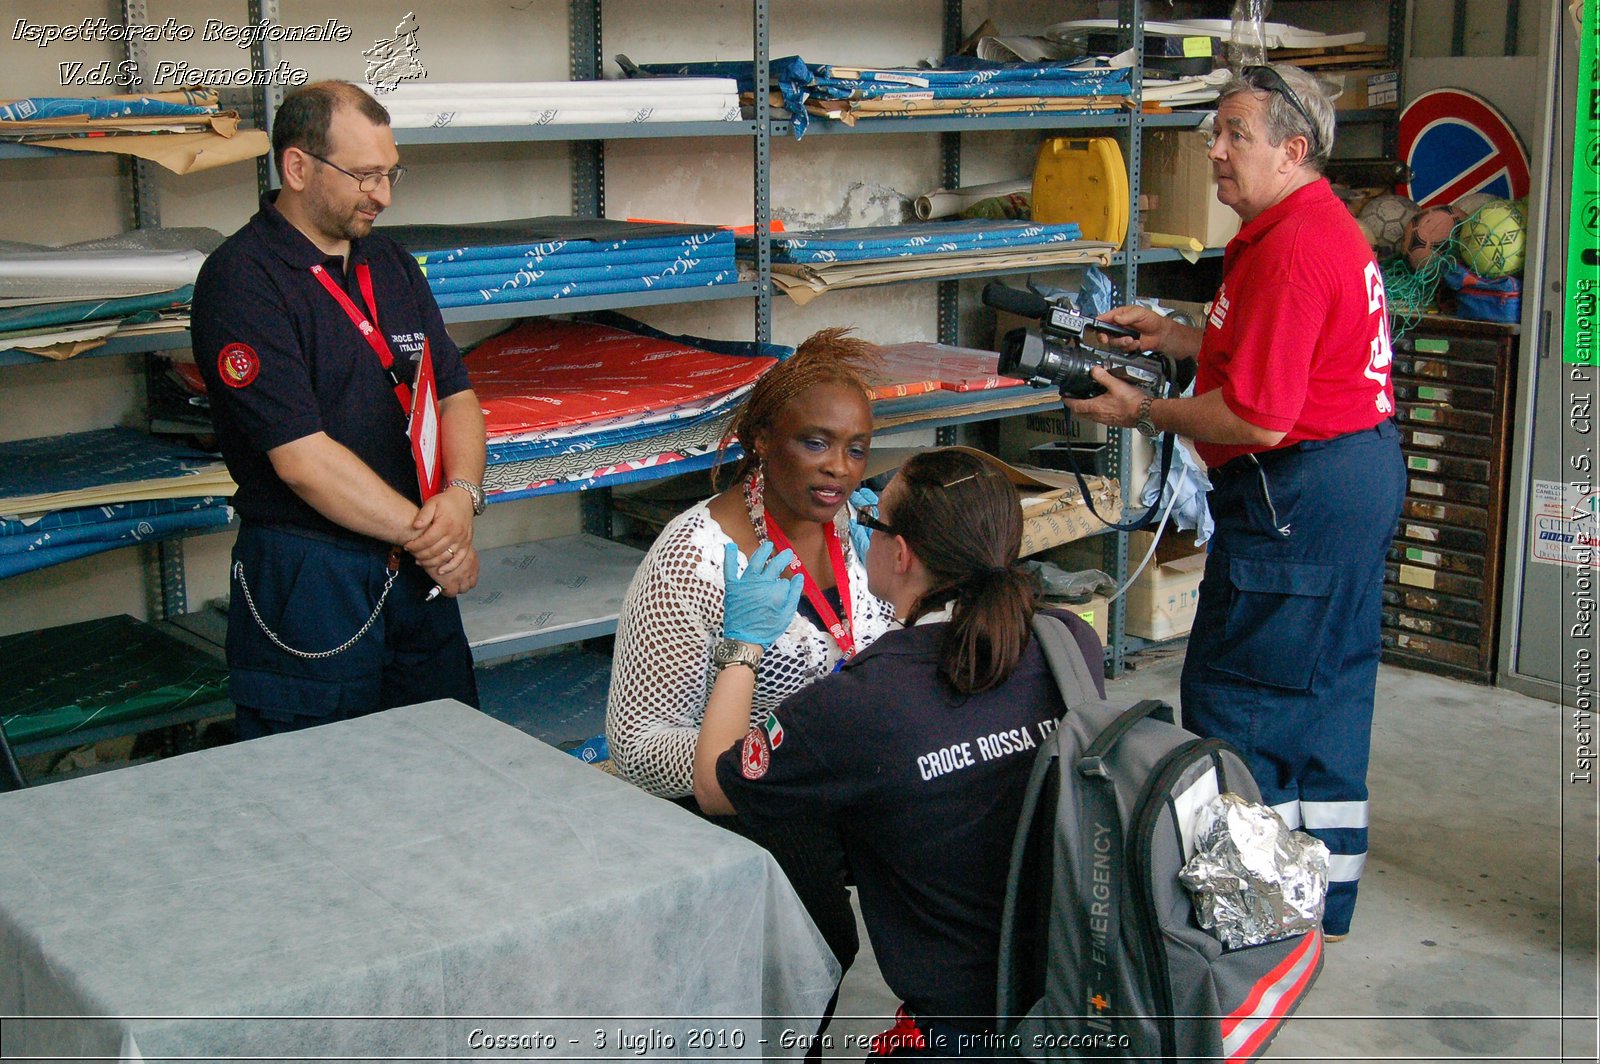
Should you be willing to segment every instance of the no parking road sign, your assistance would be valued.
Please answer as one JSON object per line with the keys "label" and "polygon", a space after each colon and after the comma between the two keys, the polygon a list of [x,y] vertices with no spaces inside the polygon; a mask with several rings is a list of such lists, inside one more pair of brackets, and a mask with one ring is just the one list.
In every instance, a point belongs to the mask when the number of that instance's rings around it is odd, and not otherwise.
{"label": "no parking road sign", "polygon": [[1481,97],[1459,88],[1444,88],[1425,92],[1404,109],[1399,124],[1399,152],[1401,160],[1411,167],[1411,181],[1398,189],[1423,207],[1451,203],[1468,193],[1481,192],[1500,198],[1519,199],[1528,194],[1530,181],[1527,153],[1518,136],[1501,113]]}

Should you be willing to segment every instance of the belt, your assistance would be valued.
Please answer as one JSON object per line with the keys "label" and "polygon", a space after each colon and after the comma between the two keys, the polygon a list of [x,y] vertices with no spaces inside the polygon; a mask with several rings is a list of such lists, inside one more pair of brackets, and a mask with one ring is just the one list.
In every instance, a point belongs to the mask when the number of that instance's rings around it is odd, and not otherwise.
{"label": "belt", "polygon": [[295,524],[248,518],[241,519],[241,530],[250,528],[296,536],[328,544],[346,550],[386,555],[394,548],[373,538],[352,533],[347,535],[336,534]]}
{"label": "belt", "polygon": [[1253,470],[1257,464],[1265,464],[1291,455],[1333,448],[1358,441],[1370,435],[1381,437],[1397,435],[1398,431],[1393,418],[1387,418],[1370,428],[1358,430],[1323,439],[1308,439],[1271,449],[1237,456],[1211,472],[1229,475],[1235,475]]}

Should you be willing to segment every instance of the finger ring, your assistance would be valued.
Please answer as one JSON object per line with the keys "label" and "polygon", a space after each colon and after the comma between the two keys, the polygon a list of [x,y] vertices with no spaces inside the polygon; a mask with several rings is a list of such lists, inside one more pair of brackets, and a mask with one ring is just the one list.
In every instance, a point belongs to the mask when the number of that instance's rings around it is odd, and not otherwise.
{"label": "finger ring", "polygon": [[455,548],[452,546],[446,548],[446,552],[448,557],[453,557],[455,553]]}

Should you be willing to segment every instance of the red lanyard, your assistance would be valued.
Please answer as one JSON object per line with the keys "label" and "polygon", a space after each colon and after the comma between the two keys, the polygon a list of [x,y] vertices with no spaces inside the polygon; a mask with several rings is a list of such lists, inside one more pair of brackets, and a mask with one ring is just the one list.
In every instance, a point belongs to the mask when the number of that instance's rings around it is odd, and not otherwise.
{"label": "red lanyard", "polygon": [[[814,579],[800,561],[797,554],[791,570],[797,570],[803,577],[805,594],[826,626],[845,659],[853,657],[855,646],[853,635],[853,610],[849,587],[849,578],[840,540],[832,522],[823,525],[823,531],[846,619],[841,622]],[[764,517],[768,536],[778,551],[794,548],[768,512]]]}
{"label": "red lanyard", "polygon": [[381,365],[392,384],[403,411],[409,416],[411,409],[411,389],[393,369],[395,360],[386,340],[375,324],[377,316],[375,298],[370,270],[366,262],[356,265],[358,282],[372,319],[363,314],[343,288],[334,281],[322,265],[311,266],[311,272],[340,305],[377,355]]}

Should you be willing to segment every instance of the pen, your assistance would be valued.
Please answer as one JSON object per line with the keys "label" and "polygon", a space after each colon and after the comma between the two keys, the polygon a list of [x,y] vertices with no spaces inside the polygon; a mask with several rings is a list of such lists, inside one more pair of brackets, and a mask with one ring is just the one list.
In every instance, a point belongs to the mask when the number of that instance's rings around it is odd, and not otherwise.
{"label": "pen", "polygon": [[435,584],[427,593],[424,600],[426,602],[430,602],[437,598],[442,592],[442,586]]}

